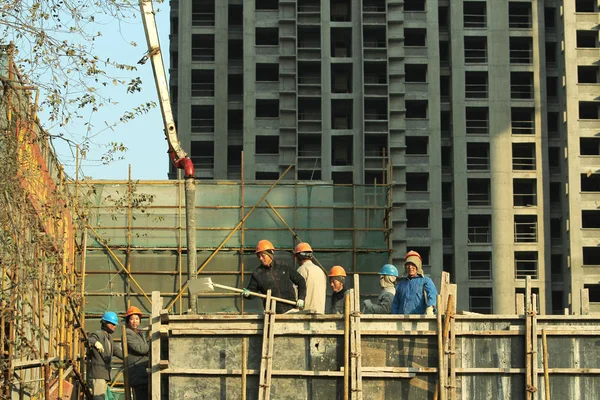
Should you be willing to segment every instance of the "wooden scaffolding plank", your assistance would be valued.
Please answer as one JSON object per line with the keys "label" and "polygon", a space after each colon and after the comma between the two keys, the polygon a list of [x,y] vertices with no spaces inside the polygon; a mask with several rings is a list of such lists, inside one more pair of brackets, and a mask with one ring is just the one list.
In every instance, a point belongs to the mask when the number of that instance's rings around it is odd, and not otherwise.
{"label": "wooden scaffolding plank", "polygon": [[349,400],[349,377],[351,368],[350,367],[350,353],[351,349],[350,342],[351,344],[350,325],[350,296],[346,295],[344,298],[344,360],[344,387],[343,400]]}
{"label": "wooden scaffolding plank", "polygon": [[276,307],[276,300],[271,299],[271,310],[268,327],[268,333],[269,337],[268,342],[268,348],[267,367],[265,373],[265,400],[269,400],[271,398],[270,394],[272,373],[272,365],[274,350],[274,333],[275,329]]}
{"label": "wooden scaffolding plank", "polygon": [[356,345],[355,326],[353,315],[355,306],[354,301],[354,289],[350,289],[346,295],[349,299],[349,303],[350,307],[349,311],[350,327],[350,346],[349,350],[350,356],[350,377],[349,375],[350,383],[350,399],[354,400],[357,387],[355,370],[356,372],[356,357],[357,349]]}
{"label": "wooden scaffolding plank", "polygon": [[532,296],[531,324],[531,346],[532,374],[532,386],[528,389],[533,393],[537,392],[538,382],[539,379],[538,376],[537,337],[537,306],[538,302],[537,295],[533,293]]}
{"label": "wooden scaffolding plank", "polygon": [[[436,400],[439,398],[441,400],[446,400],[445,392],[444,387],[445,389],[444,358],[443,331],[442,318],[442,311],[438,310],[437,317],[437,332],[438,354],[438,382],[436,392],[438,396],[435,396]],[[442,301],[442,296],[438,294],[437,298],[437,302],[441,307]]]}
{"label": "wooden scaffolding plank", "polygon": [[457,284],[449,284],[448,287],[450,296],[453,296],[454,300],[451,305],[452,305],[450,316],[450,329],[449,352],[449,359],[450,381],[450,394],[449,399],[454,400],[456,399],[456,390],[457,386],[456,379],[456,334],[455,321],[457,298]]}
{"label": "wooden scaffolding plank", "polygon": [[354,313],[353,321],[355,326],[354,330],[356,349],[355,347],[356,355],[356,390],[357,388],[355,399],[358,400],[363,400],[362,383],[362,355],[360,319],[360,299],[359,278],[359,274],[354,274],[354,302],[353,315]]}
{"label": "wooden scaffolding plank", "polygon": [[531,303],[531,280],[530,276],[526,276],[525,310],[525,365],[526,369],[525,392],[525,398],[528,400],[533,400],[533,394],[530,389],[532,386],[532,353],[531,340],[532,336],[531,315],[532,308]]}
{"label": "wooden scaffolding plank", "polygon": [[270,320],[270,314],[275,311],[271,309],[271,290],[267,290],[267,297],[265,303],[265,308],[263,328],[263,335],[261,355],[260,369],[259,376],[259,400],[268,399],[265,394],[266,388],[266,378],[267,362],[269,347],[269,340],[270,336],[269,332]]}

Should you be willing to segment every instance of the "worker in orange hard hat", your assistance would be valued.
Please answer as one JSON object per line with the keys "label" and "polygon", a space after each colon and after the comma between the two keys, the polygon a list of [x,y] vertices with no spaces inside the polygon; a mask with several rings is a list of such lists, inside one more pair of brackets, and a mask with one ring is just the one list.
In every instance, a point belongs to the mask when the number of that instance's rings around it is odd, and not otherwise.
{"label": "worker in orange hard hat", "polygon": [[345,288],[345,284],[346,272],[342,266],[337,265],[332,267],[328,275],[329,279],[329,284],[333,292],[331,298],[331,305],[329,313],[334,314],[344,314],[344,297],[346,292]]}
{"label": "worker in orange hard hat", "polygon": [[[304,278],[293,268],[287,264],[274,259],[275,248],[271,242],[267,240],[260,240],[257,244],[255,252],[261,263],[252,274],[247,288],[243,290],[242,295],[247,298],[251,296],[249,292],[258,292],[264,294],[270,289],[273,296],[287,299],[296,302],[296,308],[303,309],[305,304],[306,290],[306,283]],[[295,307],[281,302],[277,302],[276,307],[276,313],[286,313]],[[296,287],[298,295],[296,299]],[[263,306],[266,302],[263,298]]]}
{"label": "worker in orange hard hat", "polygon": [[313,249],[308,243],[302,242],[295,247],[293,254],[299,265],[298,272],[306,281],[307,292],[306,296],[305,307],[307,311],[320,314],[324,314],[325,310],[327,282],[327,278],[325,272],[318,266],[313,263]]}
{"label": "worker in orange hard hat", "polygon": [[141,323],[141,319],[143,315],[140,309],[135,306],[130,306],[125,313],[128,356],[128,371],[129,385],[133,390],[136,399],[148,399],[148,378],[147,369],[149,362],[148,353],[149,355],[149,346],[147,334],[139,329]]}
{"label": "worker in orange hard hat", "polygon": [[400,279],[396,287],[396,293],[392,305],[392,314],[424,314],[428,316],[433,316],[436,305],[437,290],[432,280],[424,275],[422,267],[422,257],[418,252],[411,250],[405,255],[404,262],[406,275]]}

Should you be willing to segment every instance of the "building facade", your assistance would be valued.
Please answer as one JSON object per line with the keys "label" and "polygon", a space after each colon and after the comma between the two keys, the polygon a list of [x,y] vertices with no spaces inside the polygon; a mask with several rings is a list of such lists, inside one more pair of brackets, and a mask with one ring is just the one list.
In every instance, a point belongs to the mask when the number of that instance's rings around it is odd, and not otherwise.
{"label": "building facade", "polygon": [[516,293],[524,292],[526,276],[531,276],[542,313],[580,312],[582,289],[587,289],[592,311],[600,311],[600,135],[599,12],[597,0],[558,1],[340,0],[171,0],[170,80],[174,109],[182,145],[191,155],[198,179],[240,179],[243,159],[244,179],[275,180],[290,165],[296,166],[286,179],[330,181],[341,184],[393,183],[393,261],[401,266],[403,253],[410,248],[422,253],[426,272],[438,279],[443,269],[450,272],[459,289],[458,308],[477,312],[514,313]]}

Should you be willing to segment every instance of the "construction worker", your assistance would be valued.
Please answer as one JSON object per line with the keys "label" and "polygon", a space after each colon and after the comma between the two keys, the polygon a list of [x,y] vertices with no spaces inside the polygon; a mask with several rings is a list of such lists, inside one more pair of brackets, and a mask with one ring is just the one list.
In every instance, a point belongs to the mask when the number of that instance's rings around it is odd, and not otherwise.
{"label": "construction worker", "polygon": [[[306,289],[306,283],[304,279],[295,269],[284,263],[278,260],[274,260],[274,253],[275,249],[272,243],[267,240],[260,240],[257,245],[255,252],[261,263],[253,273],[250,279],[248,286],[243,291],[241,295],[249,299],[251,291],[266,294],[269,289],[272,295],[278,297],[297,302],[295,308],[303,309],[305,305]],[[281,302],[277,302],[276,309],[276,313],[286,313],[295,307]],[[296,299],[296,292],[294,285],[297,287],[298,299]],[[263,306],[265,306],[265,301],[263,298]]]}
{"label": "construction worker", "polygon": [[363,313],[368,314],[391,314],[392,304],[396,292],[395,287],[396,281],[399,275],[396,267],[391,264],[385,264],[381,269],[379,273],[379,285],[382,290],[375,304],[369,299],[364,301]]}
{"label": "construction worker", "polygon": [[319,267],[312,262],[313,258],[313,250],[309,244],[301,242],[294,248],[294,256],[299,265],[298,272],[306,281],[306,294],[305,309],[310,312],[324,314],[325,310],[326,296],[327,278],[325,272]]}
{"label": "construction worker", "polygon": [[125,314],[126,323],[127,327],[126,332],[128,355],[128,373],[129,385],[133,390],[135,400],[148,399],[148,372],[147,374],[149,346],[146,334],[138,329],[141,323],[142,313],[140,309],[134,306],[130,306],[127,310]]}
{"label": "construction worker", "polygon": [[406,276],[402,277],[396,287],[396,293],[392,305],[392,314],[424,314],[429,316],[433,316],[436,303],[437,290],[432,280],[424,275],[422,268],[422,259],[419,253],[411,250],[404,257]]}
{"label": "construction worker", "polygon": [[344,297],[346,292],[345,287],[345,283],[346,273],[343,267],[337,265],[332,267],[328,275],[329,279],[329,284],[333,292],[331,298],[331,303],[330,314],[343,314],[345,306]]}
{"label": "construction worker", "polygon": [[93,400],[104,400],[107,389],[108,383],[111,379],[111,367],[113,355],[123,360],[123,352],[121,346],[113,342],[112,335],[118,322],[116,312],[108,311],[101,316],[101,329],[90,334],[88,338],[88,360],[89,364],[87,377],[89,386],[92,391]]}

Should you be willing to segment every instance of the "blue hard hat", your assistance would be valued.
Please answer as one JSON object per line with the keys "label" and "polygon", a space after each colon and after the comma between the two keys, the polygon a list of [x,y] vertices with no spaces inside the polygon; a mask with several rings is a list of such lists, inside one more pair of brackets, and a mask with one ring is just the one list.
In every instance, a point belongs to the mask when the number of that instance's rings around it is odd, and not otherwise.
{"label": "blue hard hat", "polygon": [[399,276],[397,268],[394,265],[390,264],[385,264],[381,269],[379,274],[382,275],[388,275],[397,277]]}
{"label": "blue hard hat", "polygon": [[118,324],[118,318],[116,313],[111,311],[106,311],[102,316],[101,321],[103,322],[107,322],[116,325]]}

